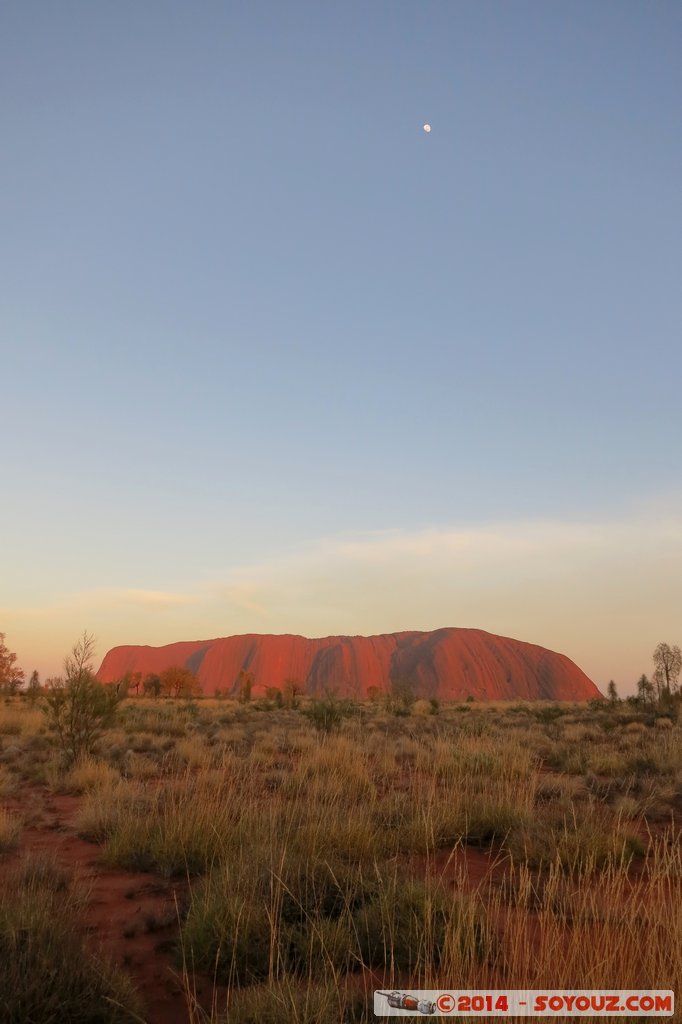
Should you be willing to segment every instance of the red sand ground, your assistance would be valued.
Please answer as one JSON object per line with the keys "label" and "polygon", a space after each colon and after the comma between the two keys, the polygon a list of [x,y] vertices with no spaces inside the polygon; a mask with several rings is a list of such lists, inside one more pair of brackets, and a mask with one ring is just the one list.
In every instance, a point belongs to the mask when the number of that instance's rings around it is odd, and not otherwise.
{"label": "red sand ground", "polygon": [[340,697],[366,698],[370,687],[388,690],[392,681],[406,679],[415,684],[420,696],[462,700],[470,695],[478,700],[519,699],[583,700],[601,696],[593,682],[567,657],[538,646],[474,629],[447,628],[429,632],[406,632],[366,637],[339,636],[313,639],[292,635],[244,635],[211,640],[175,643],[163,647],[121,646],[108,651],[97,674],[103,682],[116,682],[128,672],[159,673],[169,667],[183,665],[195,672],[205,694],[213,694],[216,689],[237,693],[240,670],[254,673],[254,695],[262,695],[266,686],[282,687],[286,679],[300,680],[309,694],[320,694],[332,689]]}

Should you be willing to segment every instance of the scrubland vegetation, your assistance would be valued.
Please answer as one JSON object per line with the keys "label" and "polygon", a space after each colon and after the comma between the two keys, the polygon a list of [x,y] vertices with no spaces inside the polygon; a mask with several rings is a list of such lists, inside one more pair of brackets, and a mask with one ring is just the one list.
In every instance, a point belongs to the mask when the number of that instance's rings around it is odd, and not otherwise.
{"label": "scrubland vegetation", "polygon": [[86,950],[79,912],[86,894],[77,892],[68,874],[58,862],[48,857],[26,854],[19,868],[11,872],[6,887],[0,891],[0,1005],[3,1021],[31,1024],[35,1022],[67,1021],[76,1024],[121,1024],[134,1020],[141,1004],[125,974]]}
{"label": "scrubland vegetation", "polygon": [[[104,868],[189,880],[177,905],[173,960],[192,1024],[311,1024],[315,1021],[361,1022],[373,1020],[372,992],[377,987],[538,988],[682,988],[682,821],[682,762],[677,703],[603,701],[586,706],[535,704],[347,703],[299,698],[294,709],[276,701],[127,699],[77,759],[63,749],[46,716],[24,696],[0,703],[0,866],[13,873],[0,902],[0,991],[13,993],[1,1016],[6,1021],[45,1020],[58,1001],[87,1008],[68,1020],[146,1021],[143,991],[136,997],[122,972],[83,950],[85,938],[78,924],[81,901],[63,865],[42,863],[23,850],[22,794],[41,792],[79,795],[72,829],[91,843]],[[26,976],[54,978],[44,994],[46,1013],[26,1017]]]}

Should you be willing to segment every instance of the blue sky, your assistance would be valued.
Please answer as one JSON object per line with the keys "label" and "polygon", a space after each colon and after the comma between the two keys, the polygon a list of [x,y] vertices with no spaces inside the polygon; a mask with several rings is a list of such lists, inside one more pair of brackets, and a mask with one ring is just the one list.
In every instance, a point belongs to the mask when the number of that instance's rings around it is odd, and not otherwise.
{"label": "blue sky", "polygon": [[[244,631],[322,633],[474,625],[563,649],[602,685],[613,675],[625,689],[649,664],[657,641],[680,642],[682,411],[680,384],[682,201],[682,8],[671,3],[367,2],[57,4],[7,1],[0,12],[0,225],[3,501],[0,624],[27,670],[55,671],[62,654],[85,626],[97,632],[101,654],[114,643],[166,641]],[[502,537],[506,554],[489,563]]]}

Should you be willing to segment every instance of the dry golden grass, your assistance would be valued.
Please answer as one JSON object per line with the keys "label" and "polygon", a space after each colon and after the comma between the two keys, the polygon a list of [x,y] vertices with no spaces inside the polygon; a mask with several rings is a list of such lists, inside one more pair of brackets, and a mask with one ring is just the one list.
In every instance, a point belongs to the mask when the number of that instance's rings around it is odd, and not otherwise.
{"label": "dry golden grass", "polygon": [[125,778],[135,780],[142,782],[159,778],[160,766],[159,761],[140,753],[136,753],[131,750],[127,750],[122,759],[122,774]]}
{"label": "dry golden grass", "polygon": [[192,735],[191,737],[179,739],[175,745],[175,754],[179,761],[190,768],[207,768],[211,767],[215,759],[215,753],[205,742],[200,736]]}
{"label": "dry golden grass", "polygon": [[12,849],[18,844],[22,828],[21,822],[17,816],[6,808],[0,806],[0,855]]}
{"label": "dry golden grass", "polygon": [[118,782],[120,775],[118,771],[105,762],[93,757],[86,757],[67,771],[58,784],[58,788],[63,792],[79,794],[89,792],[103,788],[110,788]]}
{"label": "dry golden grass", "polygon": [[[620,865],[612,862],[601,872],[596,886],[587,874],[569,878],[558,864],[553,866],[543,875],[541,885],[525,865],[511,871],[497,908],[489,905],[489,912],[497,910],[504,919],[504,976],[516,987],[540,988],[555,987],[576,987],[576,978],[584,988],[678,988],[682,978],[682,947],[673,938],[682,925],[680,838],[678,834],[653,842],[644,875],[634,886]],[[479,976],[476,987],[493,981]],[[528,910],[533,912],[533,928],[528,925]]]}
{"label": "dry golden grass", "polygon": [[45,857],[27,856],[10,877],[7,885],[0,893],[0,984],[3,1021],[7,1023],[68,1021],[78,1024],[134,1024],[142,1019],[139,1015],[140,1002],[127,975],[87,949],[84,939],[81,917],[83,899],[57,861]]}
{"label": "dry golden grass", "polygon": [[0,736],[32,736],[45,731],[45,719],[39,708],[29,706],[23,701],[16,700],[11,702],[0,703]]}
{"label": "dry golden grass", "polygon": [[[101,740],[97,756],[65,775],[56,763],[45,771],[52,787],[83,793],[78,831],[102,845],[104,859],[124,867],[193,876],[189,912],[181,930],[185,980],[193,1021],[288,1024],[324,1019],[369,1022],[367,978],[373,986],[400,984],[408,974],[411,986],[504,987],[679,987],[682,977],[680,945],[682,869],[679,819],[682,808],[682,728],[674,721],[630,710],[541,703],[443,705],[436,714],[391,715],[380,702],[356,710],[333,735],[319,734],[301,710],[229,701],[170,702],[139,699],[126,702],[118,725]],[[28,707],[13,707],[3,745],[13,749],[0,777],[8,795],[29,769],[33,752],[23,744],[36,735]],[[424,865],[444,862],[469,844],[491,853],[497,882],[473,888],[463,872],[431,878]],[[212,973],[229,986],[227,1003],[204,1013],[193,1000],[195,971]]]}

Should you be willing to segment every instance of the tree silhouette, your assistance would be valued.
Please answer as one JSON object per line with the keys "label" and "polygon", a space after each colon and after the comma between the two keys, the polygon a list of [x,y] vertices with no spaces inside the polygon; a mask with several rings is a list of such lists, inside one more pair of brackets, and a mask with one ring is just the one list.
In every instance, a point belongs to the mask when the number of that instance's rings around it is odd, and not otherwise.
{"label": "tree silhouette", "polygon": [[199,691],[199,686],[197,678],[191,670],[183,666],[172,666],[162,672],[160,676],[161,689],[169,696],[176,697],[184,697],[188,698],[196,695]]}
{"label": "tree silhouette", "polygon": [[17,655],[9,650],[5,644],[5,634],[0,632],[0,690],[12,694],[16,693],[17,690],[24,678],[24,672],[17,664]]}
{"label": "tree silhouette", "polygon": [[679,646],[672,646],[661,641],[657,646],[653,654],[653,658],[655,669],[653,677],[659,699],[663,693],[671,694],[677,686],[682,664],[682,652]]}

